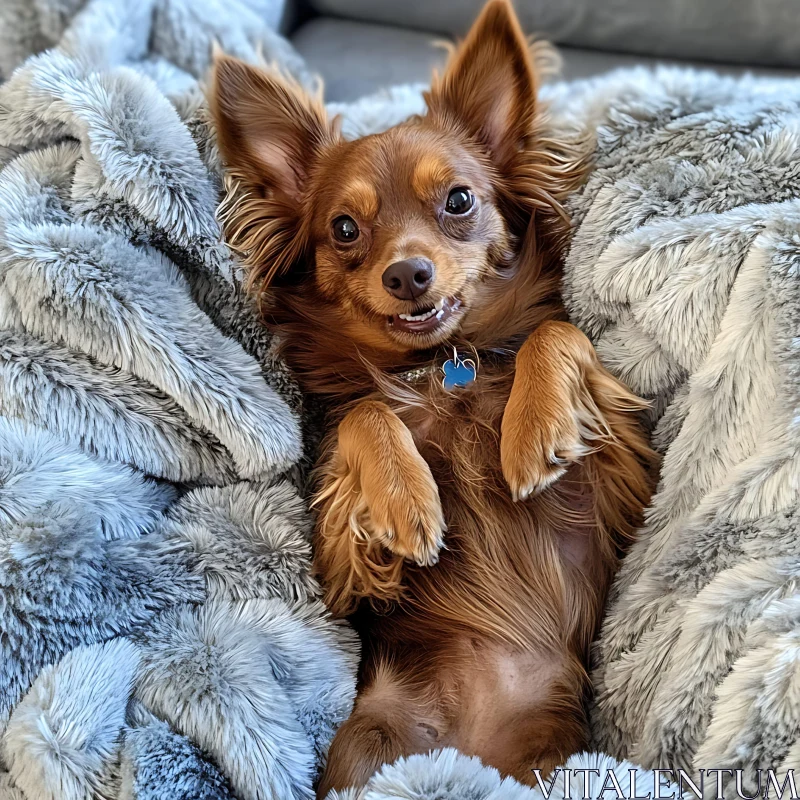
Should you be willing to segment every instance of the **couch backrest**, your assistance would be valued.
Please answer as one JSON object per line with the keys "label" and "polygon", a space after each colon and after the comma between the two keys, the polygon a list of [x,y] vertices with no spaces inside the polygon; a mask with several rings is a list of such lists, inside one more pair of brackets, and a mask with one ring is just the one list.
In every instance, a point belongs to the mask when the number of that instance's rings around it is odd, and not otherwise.
{"label": "couch backrest", "polygon": [[[800,66],[800,0],[514,0],[525,31],[543,35],[555,42],[582,47],[663,57],[682,58],[771,66]],[[349,18],[419,29],[454,36],[463,36],[485,0],[311,0],[313,6],[321,12]]]}

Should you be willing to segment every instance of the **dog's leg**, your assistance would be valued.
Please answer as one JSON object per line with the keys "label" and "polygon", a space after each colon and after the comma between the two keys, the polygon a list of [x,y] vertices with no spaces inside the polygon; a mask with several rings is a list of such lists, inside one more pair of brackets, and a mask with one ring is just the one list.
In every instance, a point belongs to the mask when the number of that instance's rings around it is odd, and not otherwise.
{"label": "dog's leg", "polygon": [[398,596],[404,558],[424,566],[437,562],[445,526],[437,487],[428,465],[419,453],[408,428],[385,403],[369,400],[361,403],[348,413],[338,427],[336,444],[329,462],[323,469],[324,478],[315,503],[320,509],[314,564],[325,588],[327,604],[336,615],[351,613],[361,597],[390,601]]}
{"label": "dog's leg", "polygon": [[360,692],[353,712],[338,730],[329,749],[325,767],[317,789],[317,797],[323,800],[331,790],[363,786],[377,769],[386,763],[391,763],[401,756],[426,752],[439,746],[442,722],[437,713],[436,695],[424,685],[411,685],[401,679],[387,663],[379,663],[368,683]]}
{"label": "dog's leg", "polygon": [[641,474],[641,468],[635,465],[635,457],[646,457],[649,452],[644,444],[634,413],[646,406],[599,364],[593,347],[585,335],[574,326],[566,322],[550,321],[543,324],[530,335],[517,354],[515,378],[502,421],[501,438],[501,462],[504,476],[515,499],[519,500],[541,491],[558,479],[572,462],[590,453],[599,451],[610,445],[620,445],[631,454],[625,459],[632,473]]}

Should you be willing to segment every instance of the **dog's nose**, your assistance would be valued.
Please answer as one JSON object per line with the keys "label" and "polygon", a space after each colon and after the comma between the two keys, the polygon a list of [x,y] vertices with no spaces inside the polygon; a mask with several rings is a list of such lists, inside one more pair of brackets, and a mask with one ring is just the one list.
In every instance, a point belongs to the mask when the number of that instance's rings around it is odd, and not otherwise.
{"label": "dog's nose", "polygon": [[405,300],[413,300],[421,296],[430,286],[433,281],[434,273],[434,265],[429,259],[415,257],[393,263],[384,272],[382,276],[382,282],[385,289],[392,295],[398,299]]}

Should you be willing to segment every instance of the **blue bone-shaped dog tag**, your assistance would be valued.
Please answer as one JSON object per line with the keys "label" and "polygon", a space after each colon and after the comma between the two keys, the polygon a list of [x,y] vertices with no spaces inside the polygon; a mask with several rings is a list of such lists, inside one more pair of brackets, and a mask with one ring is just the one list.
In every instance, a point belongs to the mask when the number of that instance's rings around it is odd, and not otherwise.
{"label": "blue bone-shaped dog tag", "polygon": [[453,358],[448,360],[443,364],[442,369],[444,377],[442,383],[444,388],[449,391],[455,388],[463,388],[468,386],[476,380],[477,368],[474,360],[470,359],[462,359],[458,354],[457,350],[454,348]]}

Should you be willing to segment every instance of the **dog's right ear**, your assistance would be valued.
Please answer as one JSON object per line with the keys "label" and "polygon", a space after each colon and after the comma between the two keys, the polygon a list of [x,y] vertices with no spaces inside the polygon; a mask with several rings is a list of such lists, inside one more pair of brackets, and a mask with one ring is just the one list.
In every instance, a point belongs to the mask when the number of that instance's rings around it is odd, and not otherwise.
{"label": "dog's right ear", "polygon": [[263,290],[278,276],[288,273],[302,257],[305,238],[302,209],[310,171],[326,147],[338,140],[338,135],[328,121],[321,101],[313,97],[294,81],[276,72],[255,67],[230,56],[216,55],[208,95],[210,110],[215,124],[218,145],[222,159],[241,191],[233,195],[223,216],[229,244],[244,253],[250,268],[250,285]]}
{"label": "dog's right ear", "polygon": [[454,50],[441,77],[435,79],[426,97],[430,115],[445,127],[457,126],[478,140],[495,163],[503,169],[515,158],[532,132],[536,114],[536,99],[538,79],[528,45],[510,0],[489,0],[470,30],[464,42]]}
{"label": "dog's right ear", "polygon": [[304,191],[309,169],[325,146],[333,140],[332,128],[328,123],[323,105],[293,80],[278,73],[255,67],[231,56],[217,55],[213,67],[209,103],[216,126],[219,148],[225,163],[240,178],[252,184],[259,184],[291,201],[299,201]]}

